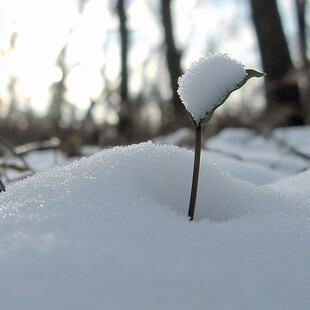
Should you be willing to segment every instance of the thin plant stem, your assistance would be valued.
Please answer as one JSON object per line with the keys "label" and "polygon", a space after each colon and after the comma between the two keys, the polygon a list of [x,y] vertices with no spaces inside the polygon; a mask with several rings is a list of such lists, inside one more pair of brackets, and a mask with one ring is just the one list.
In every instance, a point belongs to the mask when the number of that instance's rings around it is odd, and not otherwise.
{"label": "thin plant stem", "polygon": [[188,212],[189,219],[191,222],[194,218],[194,215],[196,202],[198,186],[199,173],[200,167],[201,147],[201,135],[202,129],[201,124],[196,125],[195,140],[195,153],[194,164],[193,173],[192,184],[190,200]]}
{"label": "thin plant stem", "polygon": [[1,180],[0,178],[0,193],[6,191],[6,189],[4,185]]}

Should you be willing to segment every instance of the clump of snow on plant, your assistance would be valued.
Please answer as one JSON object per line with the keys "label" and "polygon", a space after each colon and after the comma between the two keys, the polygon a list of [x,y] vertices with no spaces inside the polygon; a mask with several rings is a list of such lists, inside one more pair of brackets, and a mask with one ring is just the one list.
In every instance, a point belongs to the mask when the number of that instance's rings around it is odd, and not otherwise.
{"label": "clump of snow on plant", "polygon": [[203,57],[192,63],[182,76],[178,80],[179,87],[178,92],[183,103],[188,112],[192,115],[193,119],[198,123],[202,120],[217,107],[229,92],[233,91],[236,87],[246,76],[246,72],[242,63],[236,60],[231,58],[226,54],[216,53]]}

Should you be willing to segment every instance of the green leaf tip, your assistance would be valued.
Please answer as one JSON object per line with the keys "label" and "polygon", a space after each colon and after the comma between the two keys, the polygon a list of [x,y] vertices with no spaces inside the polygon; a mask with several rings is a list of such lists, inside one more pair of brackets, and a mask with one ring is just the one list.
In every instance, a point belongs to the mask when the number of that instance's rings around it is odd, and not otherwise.
{"label": "green leaf tip", "polygon": [[246,69],[247,76],[247,80],[254,77],[258,78],[266,76],[266,73],[262,72],[252,69]]}
{"label": "green leaf tip", "polygon": [[243,80],[237,84],[234,90],[232,91],[234,91],[241,88],[244,84],[245,85],[248,80],[255,77],[256,78],[264,77],[266,74],[266,73],[258,71],[254,69],[245,69],[246,73],[246,74]]}

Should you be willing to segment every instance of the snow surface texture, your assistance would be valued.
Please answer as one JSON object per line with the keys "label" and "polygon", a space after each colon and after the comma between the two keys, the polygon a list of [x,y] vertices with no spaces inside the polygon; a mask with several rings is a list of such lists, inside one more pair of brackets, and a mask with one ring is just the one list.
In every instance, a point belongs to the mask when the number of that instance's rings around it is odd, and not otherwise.
{"label": "snow surface texture", "polygon": [[189,222],[186,215],[187,211],[194,153],[174,146],[156,145],[150,142],[126,147],[116,147],[62,167],[58,167],[11,185],[0,197],[2,222],[0,226],[0,309],[151,309],[239,309],[305,310],[310,308],[309,288],[310,284],[310,217],[309,202],[300,197],[289,196],[239,180],[224,172],[216,165],[202,160],[195,222]]}
{"label": "snow surface texture", "polygon": [[[236,170],[231,160],[235,161],[236,165],[249,176],[242,175],[238,176],[242,179],[249,180],[258,185],[269,183],[289,175],[304,171],[309,168],[309,161],[295,153],[310,154],[310,142],[309,138],[310,132],[310,126],[302,126],[304,127],[282,128],[275,129],[270,135],[264,136],[254,131],[241,128],[235,129],[228,129],[224,130],[218,135],[208,140],[205,146],[208,150],[208,154],[213,153],[213,158],[207,157],[218,162],[217,158],[223,158],[224,169],[230,171],[236,176],[231,169]],[[264,178],[260,181],[257,177],[257,172],[254,172],[251,179],[251,173],[245,169],[247,165],[255,166],[261,170],[269,180]]]}
{"label": "snow surface texture", "polygon": [[187,111],[190,113],[197,124],[199,123],[218,106],[228,93],[235,89],[238,84],[245,78],[246,72],[242,63],[236,60],[232,59],[226,54],[215,53],[201,58],[190,65],[190,66],[180,78],[179,76],[178,85],[179,83],[178,93]]}

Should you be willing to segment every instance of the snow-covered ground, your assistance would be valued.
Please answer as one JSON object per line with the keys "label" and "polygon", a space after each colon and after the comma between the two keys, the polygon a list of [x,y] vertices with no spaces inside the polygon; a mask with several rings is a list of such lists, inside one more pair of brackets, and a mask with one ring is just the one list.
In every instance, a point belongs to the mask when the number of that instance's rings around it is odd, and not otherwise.
{"label": "snow-covered ground", "polygon": [[[59,166],[10,185],[5,193],[0,194],[1,233],[0,246],[0,309],[10,310],[21,309],[186,309],[273,310],[310,309],[310,161],[306,158],[310,153],[310,127],[276,129],[268,139],[247,129],[228,129],[208,141],[203,152],[195,220],[189,223],[187,215],[193,164],[193,151],[166,144],[163,138],[150,142],[105,150],[63,166]],[[38,153],[27,158],[40,170],[47,158],[44,152],[40,161]],[[165,140],[177,144],[189,132],[183,129]]]}

